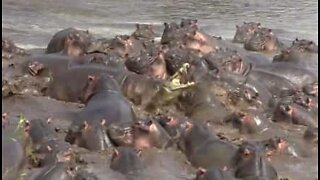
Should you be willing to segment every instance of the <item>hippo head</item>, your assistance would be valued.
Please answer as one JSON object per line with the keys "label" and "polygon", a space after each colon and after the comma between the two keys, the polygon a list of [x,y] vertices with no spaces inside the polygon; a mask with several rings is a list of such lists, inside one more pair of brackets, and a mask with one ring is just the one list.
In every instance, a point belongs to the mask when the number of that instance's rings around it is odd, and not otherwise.
{"label": "hippo head", "polygon": [[305,132],[303,136],[303,139],[307,142],[311,143],[315,145],[318,145],[318,127],[308,127]]}
{"label": "hippo head", "polygon": [[216,51],[218,48],[211,45],[210,40],[201,32],[197,29],[193,29],[185,34],[182,41],[183,41],[183,47],[189,49],[193,49],[191,50],[197,51],[204,55],[205,54],[207,54],[211,52],[216,52]]}
{"label": "hippo head", "polygon": [[248,50],[261,51],[274,51],[279,49],[279,42],[276,36],[273,32],[272,29],[266,28],[260,28],[260,29],[255,31],[255,32],[249,40],[245,42],[244,48]]}
{"label": "hippo head", "polygon": [[12,52],[12,47],[13,49],[14,45],[12,41],[6,38],[2,38],[2,50],[8,52]]}
{"label": "hippo head", "polygon": [[114,170],[124,174],[128,174],[135,173],[135,172],[144,168],[144,165],[141,159],[141,150],[137,150],[129,147],[120,147],[113,150],[112,158],[111,156],[110,168]]}
{"label": "hippo head", "polygon": [[159,148],[166,148],[172,145],[172,141],[170,137],[166,131],[161,127],[158,122],[152,119],[146,118],[148,119],[137,121],[134,125],[135,146],[138,149],[142,149],[154,147]]}
{"label": "hippo head", "polygon": [[214,56],[207,60],[206,58],[206,60],[208,63],[210,69],[217,69],[220,71],[228,73],[244,75],[249,71],[251,67],[250,63],[247,63],[236,51],[232,51],[222,52],[218,51]]}
{"label": "hippo head", "polygon": [[294,48],[294,49],[296,48],[303,52],[306,51],[312,53],[318,53],[318,45],[317,45],[312,41],[307,40],[303,39],[300,39],[300,41],[297,37],[292,43],[291,47],[289,48]]}
{"label": "hippo head", "polygon": [[239,129],[240,132],[243,133],[253,134],[261,131],[264,130],[264,123],[262,119],[260,117],[250,113],[240,111],[233,114],[230,119],[226,120],[228,121],[232,121],[233,126],[238,129]]}
{"label": "hippo head", "polygon": [[289,104],[285,103],[279,103],[276,107],[275,111],[273,115],[273,121],[283,121],[287,122],[292,123],[293,115],[293,111],[294,111],[293,107]]}
{"label": "hippo head", "polygon": [[237,153],[236,154],[234,159],[235,171],[235,176],[236,178],[257,177],[263,177],[273,179],[277,179],[277,173],[272,165],[267,161],[262,148],[258,144],[254,143],[245,142],[240,145],[240,146]]}
{"label": "hippo head", "polygon": [[130,124],[126,123],[121,123],[123,124],[110,124],[112,125],[108,126],[107,133],[110,138],[111,141],[117,146],[132,146],[133,144],[134,139],[134,134],[133,132],[134,130],[131,123]]}
{"label": "hippo head", "polygon": [[283,138],[279,137],[274,137],[269,139],[268,139],[262,142],[263,147],[265,148],[266,154],[268,156],[269,156],[276,153],[282,153],[286,151],[289,145],[288,141]]}
{"label": "hippo head", "polygon": [[128,69],[139,74],[145,74],[151,77],[155,77],[161,79],[166,79],[168,75],[167,72],[166,63],[163,52],[160,50],[152,54],[146,53],[142,53],[141,56],[137,57],[129,58],[125,63]]}
{"label": "hippo head", "polygon": [[169,44],[171,41],[176,40],[177,35],[178,37],[179,32],[179,28],[180,28],[178,24],[176,23],[170,23],[170,24],[165,22],[164,25],[165,26],[164,29],[161,39],[161,44]]}
{"label": "hippo head", "polygon": [[242,26],[240,26],[236,25],[236,30],[237,28],[235,35],[233,39],[233,42],[239,43],[243,43],[250,39],[251,37],[257,29],[261,28],[261,24],[259,23],[251,22],[247,23],[245,21]]}
{"label": "hippo head", "polygon": [[132,39],[128,36],[122,35],[124,36],[117,36],[112,40],[111,41],[109,46],[109,50],[113,51],[111,52],[116,52],[118,54],[122,57],[126,57],[126,59],[129,55],[129,49],[132,45]]}
{"label": "hippo head", "polygon": [[166,130],[173,140],[179,140],[179,139],[181,135],[184,131],[186,128],[186,121],[188,121],[189,120],[185,117],[173,116],[175,115],[167,116],[162,115],[158,117],[157,116],[157,120],[162,127]]}
{"label": "hippo head", "polygon": [[198,20],[196,19],[186,19],[182,18],[181,20],[180,27],[183,28],[193,27],[197,27]]}
{"label": "hippo head", "polygon": [[101,74],[99,75],[88,75],[87,81],[85,86],[84,86],[82,98],[83,98],[83,102],[87,103],[92,96],[101,91],[107,91],[120,92],[120,88],[117,82],[110,76],[105,74]]}
{"label": "hippo head", "polygon": [[154,39],[156,36],[156,34],[153,29],[153,26],[148,24],[136,24],[136,29],[134,33],[131,35],[134,36],[136,38],[141,39],[139,38],[144,39]]}
{"label": "hippo head", "polygon": [[66,137],[66,141],[72,144],[75,144],[81,147],[91,150],[95,151],[104,150],[111,146],[110,141],[106,133],[104,127],[106,122],[103,118],[100,122],[100,123],[88,121],[84,121],[81,125],[75,126],[70,127]]}

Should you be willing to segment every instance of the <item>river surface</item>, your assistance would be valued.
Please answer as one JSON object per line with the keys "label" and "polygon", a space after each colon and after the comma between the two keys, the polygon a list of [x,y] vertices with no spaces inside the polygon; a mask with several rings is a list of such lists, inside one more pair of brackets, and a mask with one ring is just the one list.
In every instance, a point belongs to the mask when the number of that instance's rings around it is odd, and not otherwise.
{"label": "river surface", "polygon": [[[254,21],[263,23],[262,25],[273,29],[280,38],[291,41],[296,38],[302,38],[318,42],[318,0],[222,0],[218,1],[210,0],[117,0],[45,0],[2,0],[2,36],[8,37],[24,48],[45,48],[54,33],[62,29],[73,27],[81,29],[87,29],[99,37],[112,37],[118,34],[130,34],[134,31],[136,23],[147,23],[155,25],[160,38],[164,22],[180,21],[181,18],[191,18],[198,19],[200,27],[209,34],[221,36],[227,39],[232,39],[236,29],[235,25],[240,25],[244,22]],[[73,106],[50,100],[44,97],[32,97],[18,98],[2,101],[4,107],[3,112],[8,111],[13,116],[23,113],[27,117],[47,118],[56,114],[60,114],[76,109]],[[291,180],[313,180],[317,178],[318,168],[317,152],[315,156],[301,159],[292,158],[278,159],[274,164],[280,177],[287,177]],[[176,164],[176,159],[170,154],[160,155],[155,158],[155,165],[150,166],[149,170],[150,177],[145,179],[168,179],[172,180],[189,179],[195,174],[188,171],[183,167]],[[304,130],[288,131],[292,134],[288,137],[301,138]],[[108,178],[113,179],[112,172],[108,173]]]}
{"label": "river surface", "polygon": [[215,35],[219,35],[230,40],[235,32],[235,25],[250,21],[254,21],[261,22],[263,25],[274,29],[278,36],[284,39],[292,40],[297,37],[309,39],[318,42],[318,1],[316,0],[248,0],[202,0],[198,1],[184,0],[94,0],[87,1],[85,0],[2,0],[2,25],[3,35],[8,36],[19,44],[27,48],[38,47],[45,47],[54,33],[64,28],[71,27],[75,27],[83,29],[88,29],[98,36],[105,37],[111,37],[117,34],[127,34],[133,32],[135,23],[150,23],[156,25],[159,29],[160,37],[163,26],[163,22],[178,21],[182,18],[197,18],[201,27],[210,34]]}

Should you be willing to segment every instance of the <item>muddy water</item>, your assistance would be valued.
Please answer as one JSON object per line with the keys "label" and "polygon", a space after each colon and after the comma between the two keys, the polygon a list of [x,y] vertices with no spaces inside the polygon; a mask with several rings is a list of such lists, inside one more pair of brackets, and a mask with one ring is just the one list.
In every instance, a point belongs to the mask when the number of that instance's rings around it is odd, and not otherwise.
{"label": "muddy water", "polygon": [[[244,21],[259,21],[264,25],[274,29],[281,39],[291,40],[297,37],[309,39],[318,42],[318,1],[314,0],[307,1],[299,0],[285,0],[281,1],[273,0],[266,1],[262,0],[234,0],[216,1],[204,0],[200,1],[180,0],[161,0],[157,1],[137,0],[133,1],[125,0],[114,1],[108,0],[93,0],[89,2],[84,0],[2,0],[3,9],[2,16],[3,36],[8,36],[24,48],[45,47],[54,33],[61,29],[69,27],[76,27],[84,29],[88,29],[98,36],[103,37],[111,37],[117,34],[129,34],[133,31],[135,23],[150,23],[155,25],[160,37],[164,22],[177,21],[183,18],[195,18],[199,20],[199,25],[208,33],[214,35],[220,35],[230,40],[233,36],[236,24],[240,24]],[[16,96],[2,101],[3,107],[2,112],[7,112],[10,120],[16,125],[20,113],[29,119],[37,118],[44,119],[53,118],[53,125],[66,130],[74,113],[81,109],[81,105],[61,102],[46,97],[26,96]],[[158,152],[151,151],[146,154],[149,165],[143,177],[139,179],[192,179],[195,171],[187,164],[184,156],[172,150]],[[287,177],[294,180],[304,179],[309,180],[317,178],[318,168],[317,151],[310,157],[311,151],[299,147],[304,147],[303,142],[296,141],[297,151],[307,156],[301,158],[290,156],[283,156],[271,161],[276,168],[280,177]],[[125,179],[123,176],[107,168],[100,168],[108,165],[108,158],[89,154],[87,158],[96,160],[97,164],[90,169],[100,177],[107,179]],[[288,128],[284,126],[277,131],[279,136],[284,135],[294,140],[301,138],[305,128],[297,126]],[[212,127],[219,132],[223,132],[231,137],[238,137],[239,133],[227,127]],[[276,134],[274,132],[253,136],[243,136],[243,138],[255,140],[264,139]]]}

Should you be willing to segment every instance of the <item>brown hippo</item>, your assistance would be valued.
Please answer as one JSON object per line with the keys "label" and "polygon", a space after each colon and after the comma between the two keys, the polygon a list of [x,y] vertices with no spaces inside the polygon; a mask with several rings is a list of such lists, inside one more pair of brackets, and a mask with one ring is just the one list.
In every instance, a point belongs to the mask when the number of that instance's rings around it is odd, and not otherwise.
{"label": "brown hippo", "polygon": [[267,52],[280,50],[280,49],[282,45],[279,41],[278,39],[271,29],[267,28],[259,28],[259,29],[255,31],[251,38],[247,40],[244,44],[244,48],[247,50],[256,51],[267,51]]}
{"label": "brown hippo", "polygon": [[128,147],[121,147],[114,149],[114,151],[111,159],[110,168],[123,174],[129,175],[133,175],[137,173],[145,168],[145,166],[140,157],[141,156],[141,152],[140,150],[136,150],[132,148]]}
{"label": "brown hippo", "polygon": [[84,31],[73,28],[68,28],[58,32],[53,36],[48,44],[46,51],[46,53],[57,53],[63,50],[69,45],[71,41],[75,41],[74,40],[80,44],[82,44],[81,47],[82,52],[86,52],[86,51],[90,44],[92,40],[92,36],[88,31]]}
{"label": "brown hippo", "polygon": [[240,145],[240,146],[234,157],[234,169],[233,167],[234,175],[235,177],[247,180],[252,179],[260,179],[277,180],[278,176],[276,171],[272,165],[266,160],[262,150],[258,144],[245,142]]}
{"label": "brown hippo", "polygon": [[136,24],[136,30],[133,32],[131,36],[132,36],[138,39],[147,40],[153,40],[156,36],[156,34],[153,29],[153,26],[148,24]]}
{"label": "brown hippo", "polygon": [[138,57],[141,53],[141,52],[145,50],[145,48],[142,41],[141,41],[137,39],[132,36],[124,35],[119,35],[112,39],[109,45],[109,51],[117,53],[117,54],[126,59],[129,58],[134,57]]}
{"label": "brown hippo", "polygon": [[24,49],[17,47],[12,40],[3,37],[2,40],[2,57],[9,59],[10,59],[15,55],[27,55],[27,54]]}
{"label": "brown hippo", "polygon": [[201,123],[188,123],[184,132],[181,137],[181,142],[179,143],[180,147],[185,154],[188,159],[194,167],[199,167],[208,168],[212,167],[223,168],[231,166],[233,156],[237,153],[237,147],[234,145],[225,141],[220,140],[216,135],[211,132],[205,124]]}
{"label": "brown hippo", "polygon": [[261,29],[261,23],[251,22],[244,22],[242,26],[240,26],[236,25],[236,29],[237,29],[233,39],[234,44],[235,43],[244,43],[252,37],[256,30],[257,31],[260,27]]}

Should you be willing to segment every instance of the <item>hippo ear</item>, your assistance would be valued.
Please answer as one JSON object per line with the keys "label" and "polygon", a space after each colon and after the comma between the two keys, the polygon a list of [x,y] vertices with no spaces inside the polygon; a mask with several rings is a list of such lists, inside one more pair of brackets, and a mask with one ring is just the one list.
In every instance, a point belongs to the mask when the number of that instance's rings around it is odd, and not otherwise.
{"label": "hippo ear", "polygon": [[136,28],[139,29],[140,29],[140,24],[136,23],[138,24],[135,24]]}
{"label": "hippo ear", "polygon": [[243,151],[243,155],[247,157],[248,156],[252,153],[251,152],[248,148],[244,148]]}
{"label": "hippo ear", "polygon": [[315,43],[313,41],[309,41],[308,44],[311,45]]}
{"label": "hippo ear", "polygon": [[164,25],[165,27],[169,27],[169,24],[165,22],[164,21]]}
{"label": "hippo ear", "polygon": [[186,121],[185,124],[185,129],[187,130],[191,128],[193,126],[192,123],[191,123],[188,121]]}
{"label": "hippo ear", "polygon": [[50,145],[46,145],[48,146],[46,147],[49,152],[53,151],[52,150],[51,146]]}
{"label": "hippo ear", "polygon": [[105,119],[101,119],[101,122],[100,122],[103,127],[106,123],[106,120]]}
{"label": "hippo ear", "polygon": [[152,29],[152,25],[148,24],[147,27],[147,28],[151,30]]}
{"label": "hippo ear", "polygon": [[261,23],[257,23],[257,26],[260,27],[261,27]]}
{"label": "hippo ear", "polygon": [[142,156],[142,150],[141,149],[137,149],[136,152],[139,158],[140,157]]}
{"label": "hippo ear", "polygon": [[89,125],[87,121],[84,121],[84,128],[86,131],[89,127]]}
{"label": "hippo ear", "polygon": [[239,29],[239,26],[237,25],[235,25],[236,29]]}
{"label": "hippo ear", "polygon": [[247,24],[244,20],[243,24]]}
{"label": "hippo ear", "polygon": [[206,169],[205,169],[201,167],[199,167],[196,172],[197,177],[198,176],[202,176],[206,173]]}
{"label": "hippo ear", "polygon": [[51,124],[52,120],[52,118],[48,118],[47,120],[47,124]]}
{"label": "hippo ear", "polygon": [[118,157],[119,155],[119,151],[115,148],[113,151],[112,157],[113,156],[114,157]]}
{"label": "hippo ear", "polygon": [[195,24],[199,22],[198,21],[196,18],[194,21]]}

